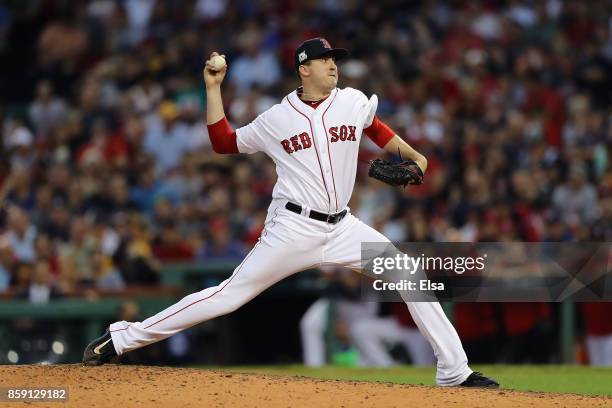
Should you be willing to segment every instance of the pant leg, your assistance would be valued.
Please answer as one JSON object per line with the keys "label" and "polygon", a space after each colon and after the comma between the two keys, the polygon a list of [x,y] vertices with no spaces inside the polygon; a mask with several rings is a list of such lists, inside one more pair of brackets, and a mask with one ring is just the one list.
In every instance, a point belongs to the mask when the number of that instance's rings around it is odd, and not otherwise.
{"label": "pant leg", "polygon": [[601,337],[604,344],[603,347],[603,359],[604,365],[608,367],[612,367],[612,335],[606,335]]}
{"label": "pant leg", "polygon": [[383,367],[388,367],[395,364],[387,348],[387,345],[400,343],[406,349],[410,356],[412,361],[415,366],[432,366],[435,362],[435,357],[431,347],[427,341],[417,329],[407,328],[401,326],[394,318],[389,317],[387,318],[374,318],[357,321],[352,329],[353,340],[360,352],[372,366]]}
{"label": "pant leg", "polygon": [[309,232],[301,233],[298,225],[292,224],[293,220],[287,212],[267,224],[258,243],[235,270],[231,276],[217,286],[211,287],[185,297],[175,304],[141,322],[116,322],[110,325],[112,339],[118,355],[164,339],[180,331],[202,322],[234,311],[252,299],[264,290],[282,279],[297,272],[319,264],[322,256],[320,248],[321,244],[314,235],[308,236]]}
{"label": "pant leg", "polygon": [[409,353],[414,366],[430,366],[435,364],[435,357],[432,348],[428,342],[417,329],[409,328],[402,328],[402,343]]}
{"label": "pant leg", "polygon": [[612,335],[606,335],[602,336],[586,336],[586,346],[589,357],[590,365],[595,366],[602,366],[600,367],[612,366]]}
{"label": "pant leg", "polygon": [[[447,386],[459,385],[473,372],[468,366],[467,358],[458,335],[438,302],[411,302],[404,297],[409,310],[419,330],[428,341],[432,348],[437,359],[437,368],[436,381],[438,385]],[[363,270],[361,258],[361,242],[390,242],[386,237],[350,214],[337,225],[324,248],[324,262],[335,263],[349,268]]]}
{"label": "pant leg", "polygon": [[329,299],[321,298],[316,301],[310,306],[300,321],[300,330],[302,343],[303,359],[305,365],[311,367],[319,367],[324,365],[326,361],[325,334],[328,319]]}
{"label": "pant leg", "polygon": [[585,341],[590,364],[592,366],[599,366],[603,365],[603,345],[598,336],[587,336]]}
{"label": "pant leg", "polygon": [[394,361],[387,348],[387,344],[397,343],[401,341],[401,334],[398,330],[398,326],[392,318],[387,318],[373,317],[371,318],[365,318],[354,322],[351,327],[351,339],[354,345],[356,346],[366,365],[376,367],[389,367],[394,365]]}

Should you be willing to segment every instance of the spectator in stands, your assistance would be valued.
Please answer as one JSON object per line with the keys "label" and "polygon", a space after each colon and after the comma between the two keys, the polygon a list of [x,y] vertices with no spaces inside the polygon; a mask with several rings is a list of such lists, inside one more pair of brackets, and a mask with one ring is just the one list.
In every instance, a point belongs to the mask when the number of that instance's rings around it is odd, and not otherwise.
{"label": "spectator in stands", "polygon": [[125,213],[137,210],[138,206],[131,198],[128,182],[125,176],[119,172],[109,176],[109,179],[104,188],[98,195],[91,197],[87,206],[93,209],[102,216],[107,217],[115,213]]}
{"label": "spectator in stands", "polygon": [[65,260],[70,259],[74,262],[76,270],[78,271],[80,281],[92,283],[94,278],[91,261],[92,256],[96,249],[97,244],[94,239],[89,233],[89,228],[88,221],[84,216],[74,218],[71,222],[70,231],[70,241],[62,245],[60,249],[60,257]]}
{"label": "spectator in stands", "polygon": [[99,250],[106,256],[112,256],[116,251],[120,243],[121,239],[120,233],[114,228],[111,222],[112,218],[104,215],[96,215],[90,230],[93,239],[97,242]]}
{"label": "spectator in stands", "polygon": [[250,23],[239,36],[238,42],[242,52],[240,56],[233,61],[229,68],[229,80],[237,89],[242,96],[247,93],[253,85],[255,85],[267,88],[277,83],[280,79],[281,72],[279,66],[278,61],[270,50],[266,49],[262,43],[262,34],[260,28],[254,23]]}
{"label": "spectator in stands", "polygon": [[12,271],[14,267],[14,261],[12,249],[5,238],[0,237],[0,292],[6,291],[10,287],[12,276]]}
{"label": "spectator in stands", "polygon": [[563,222],[560,215],[553,212],[546,218],[546,222],[544,234],[541,241],[556,242],[567,242],[572,240],[573,236],[571,231],[567,224]]}
{"label": "spectator in stands", "polygon": [[126,93],[126,97],[129,103],[138,114],[148,114],[154,111],[154,110],[162,100],[164,95],[164,90],[160,83],[156,82],[152,75],[144,75],[140,82],[129,89]]}
{"label": "spectator in stands", "polygon": [[65,117],[67,110],[66,105],[62,98],[58,97],[53,94],[53,84],[48,80],[41,80],[37,85],[35,98],[29,108],[29,118],[34,127],[38,140],[48,141],[52,131]]}
{"label": "spectator in stands", "polygon": [[599,192],[600,198],[599,205],[601,212],[601,222],[597,223],[594,227],[593,235],[595,240],[600,241],[612,241],[612,168],[607,171],[602,178],[599,188]]}
{"label": "spectator in stands", "polygon": [[155,161],[157,174],[166,175],[169,171],[174,170],[179,166],[183,156],[191,147],[189,137],[190,135],[186,126],[178,120],[179,113],[178,108],[174,102],[170,101],[163,101],[159,106],[158,110],[159,120],[152,120],[147,128],[144,139],[144,150],[152,155]]}
{"label": "spectator in stands", "polygon": [[83,281],[79,272],[76,261],[70,257],[60,257],[60,263],[61,273],[57,285],[58,290],[62,293],[68,295],[77,293],[82,287],[91,287],[90,281]]}
{"label": "spectator in stands", "polygon": [[32,263],[24,262],[14,262],[14,273],[11,280],[11,289],[13,289],[14,293],[19,294],[25,294],[32,280],[34,272]]}
{"label": "spectator in stands", "polygon": [[98,250],[92,254],[91,261],[96,288],[103,289],[120,290],[125,288],[125,283],[122,276],[113,264],[112,258],[108,257],[102,251]]}
{"label": "spectator in stands", "polygon": [[110,136],[110,131],[106,122],[102,119],[98,119],[93,123],[91,131],[92,133],[90,140],[82,145],[77,153],[77,162],[81,165],[100,165],[106,162],[110,159],[109,155],[107,154]]}
{"label": "spectator in stands", "polygon": [[51,276],[47,262],[41,260],[33,264],[32,271],[32,275],[29,284],[26,289],[17,293],[16,297],[26,299],[32,303],[47,303],[51,300],[61,297],[61,293],[56,289]]}
{"label": "spectator in stands", "polygon": [[11,153],[8,157],[13,171],[22,171],[31,169],[38,159],[38,153],[34,145],[34,138],[31,132],[23,122],[22,120],[13,118],[6,121],[3,127],[4,139],[4,148]]}
{"label": "spectator in stands", "polygon": [[115,228],[121,232],[122,224],[128,225],[126,229],[121,235],[121,241],[113,255],[113,262],[121,273],[127,285],[128,284],[155,284],[159,279],[159,266],[158,262],[153,255],[152,243],[153,239],[150,229],[142,217],[135,214],[126,219],[123,217],[116,217],[115,223]]}
{"label": "spectator in stands", "polygon": [[583,223],[590,225],[599,215],[599,210],[597,204],[597,192],[594,186],[588,183],[586,179],[586,171],[583,165],[575,164],[570,169],[569,179],[565,184],[557,186],[553,194],[553,203],[555,207],[561,214],[565,222],[573,226]]}
{"label": "spectator in stands", "polygon": [[186,262],[194,259],[195,254],[194,250],[189,243],[184,239],[182,237],[178,230],[176,222],[170,219],[162,221],[161,230],[153,246],[153,253],[156,259],[162,262],[177,262],[182,261]]}
{"label": "spectator in stands", "polygon": [[36,238],[34,243],[34,247],[36,255],[36,259],[39,261],[46,262],[52,279],[55,280],[60,276],[60,261],[54,243],[46,233],[39,233]]}
{"label": "spectator in stands", "polygon": [[13,187],[7,192],[6,199],[9,202],[19,207],[28,213],[34,208],[35,197],[33,189],[31,188],[32,178],[31,170],[24,168],[13,173],[11,182]]}
{"label": "spectator in stands", "polygon": [[198,254],[198,259],[203,261],[218,260],[236,260],[241,259],[245,256],[247,252],[243,244],[231,236],[231,232],[227,220],[219,218],[212,221],[208,226],[208,230],[210,238],[207,245],[202,248]]}
{"label": "spectator in stands", "polygon": [[198,170],[198,160],[196,154],[188,151],[183,158],[179,172],[178,172],[169,179],[169,191],[175,191],[181,202],[193,202],[197,200],[201,197],[204,185],[201,175]]}
{"label": "spectator in stands", "polygon": [[58,199],[53,201],[50,210],[49,219],[43,226],[44,231],[53,239],[61,241],[63,243],[67,243],[70,239],[70,234],[71,216],[73,216],[69,210],[69,208],[63,200],[64,199]]}
{"label": "spectator in stands", "polygon": [[156,202],[163,197],[170,197],[174,198],[172,191],[162,180],[156,179],[153,166],[148,163],[143,165],[143,167],[138,174],[138,184],[131,189],[131,198],[140,210],[150,215],[152,215]]}
{"label": "spectator in stands", "polygon": [[30,211],[31,220],[34,225],[38,226],[44,231],[51,221],[49,211],[52,208],[54,196],[53,195],[53,191],[51,187],[48,183],[42,183],[35,190],[35,195],[34,204]]}
{"label": "spectator in stands", "polygon": [[16,259],[21,262],[34,262],[36,258],[34,243],[37,233],[36,227],[30,223],[28,214],[22,209],[16,206],[11,206],[8,211],[8,226],[5,236],[7,241],[13,252]]}
{"label": "spectator in stands", "polygon": [[71,184],[72,170],[69,164],[58,162],[54,162],[48,166],[45,176],[46,180],[51,187],[55,196],[67,202],[68,194],[68,188]]}

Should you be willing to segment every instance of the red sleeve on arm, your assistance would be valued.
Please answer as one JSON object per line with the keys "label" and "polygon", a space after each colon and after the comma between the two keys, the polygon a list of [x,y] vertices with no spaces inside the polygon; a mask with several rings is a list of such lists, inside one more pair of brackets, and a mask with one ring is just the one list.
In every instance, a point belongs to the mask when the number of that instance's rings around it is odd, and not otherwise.
{"label": "red sleeve on arm", "polygon": [[364,129],[364,133],[375,143],[382,148],[395,136],[395,132],[391,129],[383,122],[376,116],[375,116],[372,123],[369,127]]}
{"label": "red sleeve on arm", "polygon": [[237,145],[236,132],[231,127],[226,117],[224,117],[216,123],[207,126],[213,150],[217,153],[222,154],[235,154],[239,153]]}

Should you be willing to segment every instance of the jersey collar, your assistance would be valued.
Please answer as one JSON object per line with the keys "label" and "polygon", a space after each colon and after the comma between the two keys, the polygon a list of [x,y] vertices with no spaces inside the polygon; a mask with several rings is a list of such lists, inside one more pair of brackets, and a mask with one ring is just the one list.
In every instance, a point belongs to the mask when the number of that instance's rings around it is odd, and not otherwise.
{"label": "jersey collar", "polygon": [[287,95],[288,101],[301,113],[305,115],[310,116],[314,111],[319,110],[325,111],[329,106],[334,99],[335,95],[338,91],[338,88],[334,88],[330,94],[316,109],[309,105],[301,101],[297,94],[297,89]]}

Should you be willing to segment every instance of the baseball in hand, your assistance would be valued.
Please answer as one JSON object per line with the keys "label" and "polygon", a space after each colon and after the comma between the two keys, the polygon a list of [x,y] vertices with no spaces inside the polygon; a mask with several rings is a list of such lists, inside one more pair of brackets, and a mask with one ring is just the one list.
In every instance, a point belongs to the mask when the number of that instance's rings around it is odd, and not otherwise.
{"label": "baseball in hand", "polygon": [[226,66],[226,62],[224,57],[219,55],[214,55],[210,60],[210,66],[212,70],[216,71],[220,71]]}

